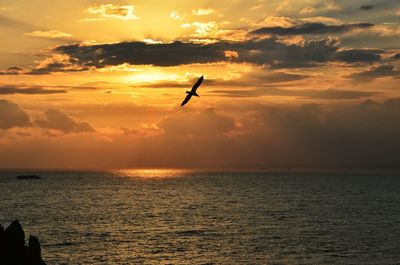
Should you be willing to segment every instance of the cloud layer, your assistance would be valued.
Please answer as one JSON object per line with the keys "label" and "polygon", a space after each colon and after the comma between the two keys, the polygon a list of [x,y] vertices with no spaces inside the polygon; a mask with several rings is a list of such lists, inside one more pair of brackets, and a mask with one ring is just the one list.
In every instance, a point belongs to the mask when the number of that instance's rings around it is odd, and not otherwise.
{"label": "cloud layer", "polygon": [[15,127],[26,127],[31,125],[29,117],[26,112],[23,111],[18,105],[6,100],[0,99],[0,129],[9,129]]}
{"label": "cloud layer", "polygon": [[367,23],[341,24],[343,25],[327,25],[322,23],[318,23],[306,23],[289,27],[282,27],[278,26],[274,27],[263,27],[255,30],[250,33],[252,34],[263,35],[263,34],[286,35],[296,35],[317,34],[332,34],[343,33],[359,29],[365,29],[373,26],[373,24]]}
{"label": "cloud layer", "polygon": [[[149,166],[187,166],[191,167],[206,166],[229,166],[258,168],[267,167],[356,168],[398,168],[400,158],[397,154],[400,147],[398,136],[400,132],[400,99],[393,99],[381,102],[368,100],[355,104],[305,104],[296,106],[263,104],[246,105],[244,100],[240,110],[231,105],[226,105],[222,108],[193,109],[189,112],[171,112],[155,123],[154,127],[128,128],[109,134],[101,130],[95,131],[89,123],[75,121],[58,110],[48,110],[43,117],[33,123],[41,129],[60,131],[56,139],[49,134],[26,135],[9,141],[18,141],[18,145],[1,142],[0,157],[12,162],[12,158],[5,156],[9,146],[14,146],[13,153],[30,166],[36,166],[37,159],[27,155],[26,150],[31,152],[40,151],[48,164],[61,157],[65,158],[60,165],[67,167],[81,166],[114,167]],[[3,129],[9,129],[20,126],[31,126],[27,115],[15,104],[5,101],[0,101],[0,123]],[[70,160],[78,150],[86,155],[84,160]],[[80,132],[94,132],[92,135],[82,134],[76,135]],[[60,146],[64,146],[63,152],[59,152]],[[13,119],[7,113],[14,113]],[[152,133],[145,132],[152,129]]]}
{"label": "cloud layer", "polygon": [[14,127],[30,127],[37,126],[38,128],[55,130],[67,134],[74,133],[93,132],[97,131],[87,122],[80,122],[76,121],[59,110],[55,109],[51,109],[46,111],[43,118],[36,119],[33,124],[31,123],[29,115],[16,104],[7,100],[0,99],[0,129],[10,129]]}
{"label": "cloud layer", "polygon": [[195,114],[189,113],[185,113],[178,116],[171,117],[167,117],[162,120],[158,123],[158,127],[163,130],[166,134],[177,135],[215,135],[229,132],[235,128],[235,124],[233,119],[216,112],[211,108]]}
{"label": "cloud layer", "polygon": [[[283,151],[277,151],[283,153],[291,161],[301,161],[301,155],[309,158],[302,163],[333,165],[338,166],[342,165],[355,166],[360,165],[368,167],[398,167],[400,160],[396,150],[400,147],[398,136],[400,132],[400,126],[397,121],[400,117],[400,99],[393,99],[381,103],[373,101],[366,101],[359,104],[346,106],[337,105],[331,106],[326,106],[314,104],[304,105],[299,108],[286,110],[281,108],[267,108],[259,112],[253,122],[246,126],[257,126],[259,133],[270,130],[282,133],[282,140],[291,146],[282,145]],[[265,148],[268,148],[268,141],[265,141]],[[255,125],[259,123],[264,125]]]}
{"label": "cloud layer", "polygon": [[27,33],[25,33],[25,35],[34,37],[45,38],[55,39],[62,38],[68,38],[72,36],[72,35],[67,33],[55,30],[50,30],[46,31],[34,31]]}
{"label": "cloud layer", "polygon": [[208,44],[203,44],[187,42],[176,42],[161,44],[151,44],[143,42],[125,42],[109,44],[96,44],[92,45],[82,44],[65,45],[57,47],[53,50],[63,61],[50,60],[49,64],[42,64],[41,68],[34,69],[31,73],[47,73],[61,71],[81,71],[125,64],[136,65],[149,65],[165,67],[193,64],[203,64],[221,62],[228,62],[249,63],[259,65],[268,65],[276,68],[299,67],[308,67],[331,62],[362,63],[381,62],[384,50],[374,49],[340,49],[340,42],[336,39],[311,40],[295,44],[286,43],[275,37],[256,39],[238,42],[227,42],[221,41]]}
{"label": "cloud layer", "polygon": [[65,133],[74,133],[91,132],[95,132],[95,130],[89,123],[85,122],[78,122],[69,117],[65,114],[59,110],[53,109],[49,109],[44,114],[44,118],[36,120],[35,124],[41,128],[58,130]]}
{"label": "cloud layer", "polygon": [[59,94],[68,93],[64,90],[56,89],[45,89],[41,87],[37,86],[16,85],[0,85],[0,95],[22,94],[31,95],[57,94]]}
{"label": "cloud layer", "polygon": [[111,18],[118,19],[127,20],[131,20],[138,19],[138,18],[134,13],[134,6],[132,5],[122,5],[104,4],[100,4],[102,5],[98,5],[90,7],[85,11],[88,13],[94,15],[98,16],[97,17],[85,19],[81,21],[91,21],[107,19]]}
{"label": "cloud layer", "polygon": [[353,74],[348,77],[355,80],[364,81],[370,81],[374,79],[386,77],[389,77],[400,78],[400,69],[397,69],[395,66],[391,65],[380,65],[382,66],[373,67],[364,71]]}
{"label": "cloud layer", "polygon": [[227,90],[218,90],[210,91],[215,94],[226,97],[250,97],[273,96],[280,96],[293,97],[305,99],[312,99],[335,100],[359,99],[373,96],[380,93],[371,91],[343,90],[328,89],[324,90],[306,89],[300,89],[294,90],[279,88],[267,88],[250,89],[242,90],[243,89]]}

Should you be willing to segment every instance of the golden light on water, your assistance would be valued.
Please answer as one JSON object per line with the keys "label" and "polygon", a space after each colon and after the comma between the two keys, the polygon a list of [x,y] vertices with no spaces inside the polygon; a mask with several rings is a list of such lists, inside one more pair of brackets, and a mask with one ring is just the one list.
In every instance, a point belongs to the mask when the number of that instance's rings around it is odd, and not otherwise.
{"label": "golden light on water", "polygon": [[180,169],[120,169],[122,170],[117,170],[113,171],[114,174],[118,176],[129,178],[134,178],[153,179],[174,178],[183,177],[193,172],[192,170]]}

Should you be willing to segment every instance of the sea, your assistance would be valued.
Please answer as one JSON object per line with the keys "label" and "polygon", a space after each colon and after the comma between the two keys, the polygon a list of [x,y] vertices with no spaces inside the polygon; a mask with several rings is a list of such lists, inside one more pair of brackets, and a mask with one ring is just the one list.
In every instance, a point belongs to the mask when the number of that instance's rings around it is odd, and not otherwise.
{"label": "sea", "polygon": [[[66,171],[20,172],[5,171],[0,173],[0,224],[4,227],[16,219],[20,221],[27,235],[34,235],[38,237],[42,247],[42,256],[48,265],[57,264],[268,264],[391,264],[400,264],[400,175],[396,173],[274,172],[237,172],[185,170],[142,169],[134,170],[91,171],[81,172]],[[41,180],[18,180],[15,175],[27,173],[41,175]]]}

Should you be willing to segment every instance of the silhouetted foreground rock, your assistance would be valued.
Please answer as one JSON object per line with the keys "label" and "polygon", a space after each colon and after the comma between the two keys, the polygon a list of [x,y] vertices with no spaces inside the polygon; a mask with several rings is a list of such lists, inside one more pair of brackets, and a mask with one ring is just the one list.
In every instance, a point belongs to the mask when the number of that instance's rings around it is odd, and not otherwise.
{"label": "silhouetted foreground rock", "polygon": [[40,244],[37,238],[33,236],[29,236],[29,245],[25,247],[25,234],[23,229],[18,220],[14,220],[5,230],[0,224],[0,265],[46,265],[46,263],[42,260],[41,255],[41,249]]}

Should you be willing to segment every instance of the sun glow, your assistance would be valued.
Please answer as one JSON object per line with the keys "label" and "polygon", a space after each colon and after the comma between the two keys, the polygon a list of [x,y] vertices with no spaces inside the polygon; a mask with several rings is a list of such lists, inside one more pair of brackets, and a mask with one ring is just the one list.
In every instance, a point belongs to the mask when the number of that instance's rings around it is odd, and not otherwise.
{"label": "sun glow", "polygon": [[150,70],[148,71],[131,75],[127,77],[126,77],[124,81],[132,83],[151,83],[159,81],[175,81],[177,80],[179,76],[177,74],[173,74],[165,73],[158,71]]}

